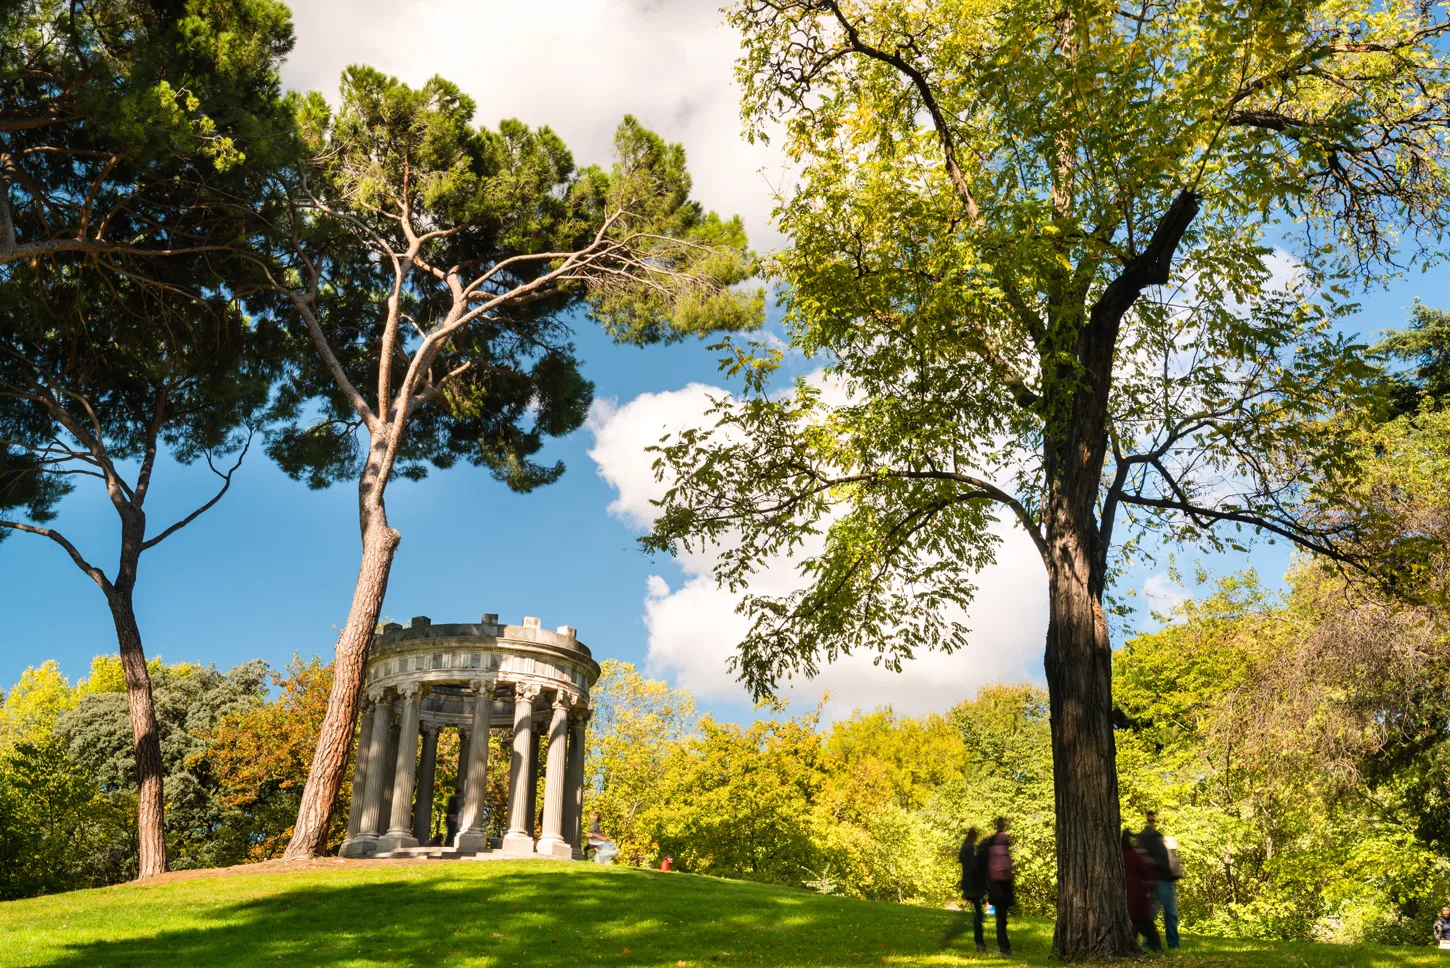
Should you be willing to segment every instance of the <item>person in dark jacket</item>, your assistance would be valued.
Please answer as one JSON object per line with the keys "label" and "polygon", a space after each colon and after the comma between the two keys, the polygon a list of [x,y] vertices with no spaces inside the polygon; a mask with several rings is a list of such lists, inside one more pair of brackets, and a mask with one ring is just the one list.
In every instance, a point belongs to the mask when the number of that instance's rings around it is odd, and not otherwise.
{"label": "person in dark jacket", "polygon": [[445,815],[445,834],[444,845],[448,847],[456,846],[456,839],[459,827],[459,814],[462,806],[463,796],[456,792],[446,800]]}
{"label": "person in dark jacket", "polygon": [[1433,927],[1434,938],[1440,948],[1450,948],[1450,906],[1442,908],[1440,915],[1436,920]]}
{"label": "person in dark jacket", "polygon": [[1154,920],[1150,892],[1155,890],[1154,872],[1150,863],[1134,844],[1134,836],[1131,831],[1125,828],[1122,833],[1122,856],[1125,878],[1128,911],[1136,936],[1142,936],[1151,951],[1162,951]]}
{"label": "person in dark jacket", "polygon": [[1153,868],[1156,884],[1156,894],[1155,899],[1163,914],[1164,938],[1169,949],[1179,949],[1178,914],[1175,883],[1179,876],[1170,860],[1169,847],[1163,835],[1156,827],[1156,819],[1154,811],[1148,811],[1145,816],[1145,828],[1136,837],[1137,846],[1143,852]]}
{"label": "person in dark jacket", "polygon": [[967,832],[958,854],[961,867],[961,892],[963,897],[972,907],[972,924],[977,952],[985,952],[984,933],[984,898],[987,892],[987,881],[985,857],[978,853],[978,833],[976,827],[970,827]]}
{"label": "person in dark jacket", "polygon": [[987,895],[995,914],[998,949],[1005,956],[1011,956],[1011,949],[1007,926],[1009,909],[1015,904],[1015,888],[1010,839],[1008,835],[1009,822],[1004,816],[995,819],[996,833],[985,840],[979,851],[987,875]]}

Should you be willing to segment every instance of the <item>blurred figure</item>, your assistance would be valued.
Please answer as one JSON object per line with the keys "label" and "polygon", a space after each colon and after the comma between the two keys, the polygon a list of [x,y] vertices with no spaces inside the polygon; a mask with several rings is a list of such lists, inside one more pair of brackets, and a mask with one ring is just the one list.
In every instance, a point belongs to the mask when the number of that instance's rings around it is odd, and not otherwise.
{"label": "blurred figure", "polygon": [[[984,933],[984,898],[987,892],[986,860],[984,855],[979,853],[977,828],[971,826],[966,833],[965,838],[959,850],[959,861],[962,873],[960,885],[963,898],[971,907],[975,945],[978,952],[985,952]],[[949,936],[953,936],[961,931],[954,931]]]}
{"label": "blurred figure", "polygon": [[1450,906],[1442,907],[1440,915],[1435,921],[1433,929],[1434,937],[1441,949],[1450,949]]}
{"label": "blurred figure", "polygon": [[1125,878],[1128,912],[1136,937],[1141,936],[1151,951],[1162,951],[1154,920],[1150,892],[1155,891],[1155,882],[1151,864],[1134,844],[1134,836],[1130,830],[1125,828],[1122,833],[1122,856]]}
{"label": "blurred figure", "polygon": [[447,799],[445,813],[446,820],[444,846],[449,847],[456,846],[456,838],[459,827],[459,816],[463,799],[462,793],[456,792]]}
{"label": "blurred figure", "polygon": [[587,836],[588,847],[594,851],[593,861],[597,863],[606,864],[612,863],[612,859],[618,852],[613,842],[602,833],[601,826],[601,814],[595,810],[591,815]]}
{"label": "blurred figure", "polygon": [[996,833],[985,842],[981,854],[985,861],[987,877],[987,894],[995,915],[997,940],[999,951],[1006,956],[1012,955],[1008,933],[1008,911],[1015,903],[1015,886],[1010,839],[1007,832],[1011,823],[1004,817],[998,817],[995,821]]}
{"label": "blurred figure", "polygon": [[1171,838],[1166,838],[1157,830],[1155,811],[1148,811],[1145,815],[1145,828],[1136,838],[1137,846],[1145,855],[1152,867],[1156,882],[1156,899],[1163,912],[1165,946],[1171,950],[1179,948],[1178,920],[1178,909],[1176,897],[1176,881],[1182,877],[1182,867],[1176,851],[1177,843]]}

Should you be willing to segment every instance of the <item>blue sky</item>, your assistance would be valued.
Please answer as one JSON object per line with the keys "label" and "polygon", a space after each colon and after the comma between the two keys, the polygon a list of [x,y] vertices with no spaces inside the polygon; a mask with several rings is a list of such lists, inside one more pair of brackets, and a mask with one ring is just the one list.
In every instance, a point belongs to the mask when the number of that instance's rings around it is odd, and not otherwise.
{"label": "blue sky", "polygon": [[[539,616],[547,626],[575,625],[597,655],[642,662],[645,649],[641,605],[648,575],[672,569],[669,561],[651,562],[635,548],[634,532],[605,510],[614,496],[587,455],[591,434],[584,429],[549,444],[545,457],[563,460],[570,469],[561,482],[528,495],[515,494],[483,472],[466,466],[435,473],[423,482],[394,481],[387,492],[390,519],[403,535],[383,612],[399,622],[424,613],[439,621],[470,621],[486,611],[518,624],[525,615]],[[319,493],[290,480],[254,450],[224,500],[204,517],[143,556],[136,606],[149,655],[215,663],[222,668],[256,656],[279,663],[295,653],[328,655],[346,614],[355,578],[359,546],[355,489],[343,484]],[[70,676],[83,673],[93,655],[114,650],[114,634],[102,594],[51,541],[27,534],[0,541],[0,612],[8,616],[0,683],[13,683],[25,666],[54,657]],[[615,346],[588,326],[580,328],[578,343],[598,396],[629,400],[641,393],[715,379],[714,355],[700,341],[646,349]],[[80,488],[64,501],[55,526],[109,571],[118,545],[115,513],[100,489]],[[206,468],[168,463],[158,471],[147,512],[154,530],[203,501],[217,483]]]}
{"label": "blue sky", "polygon": [[[596,654],[646,665],[653,642],[653,670],[697,692],[704,706],[732,718],[750,713],[738,690],[719,668],[723,649],[729,649],[729,606],[697,572],[638,552],[630,511],[641,507],[647,461],[621,466],[607,442],[648,431],[673,411],[699,405],[701,385],[719,385],[714,354],[700,341],[643,349],[611,345],[598,331],[583,325],[577,335],[586,371],[602,404],[591,426],[550,444],[544,457],[565,461],[569,472],[559,483],[530,495],[515,495],[484,473],[467,466],[391,485],[388,493],[390,519],[403,535],[383,614],[399,622],[423,613],[437,621],[468,621],[495,611],[507,622],[537,615],[549,627],[573,624]],[[773,156],[740,142],[730,80],[734,41],[718,24],[713,5],[658,0],[560,0],[559,16],[542,23],[529,4],[439,0],[394,21],[401,5],[362,0],[295,3],[299,45],[285,72],[291,86],[332,91],[341,66],[363,60],[416,84],[436,71],[457,81],[480,102],[479,121],[515,116],[559,130],[583,162],[606,161],[609,138],[622,113],[633,112],[668,138],[685,142],[699,196],[709,207],[743,213],[755,242],[764,249],[781,244],[766,224]],[[148,654],[227,666],[258,656],[278,665],[295,653],[328,655],[346,615],[359,555],[355,489],[342,485],[320,493],[287,479],[258,452],[252,453],[225,500],[215,510],[144,556],[135,602]],[[1017,549],[985,584],[972,655],[925,660],[903,677],[857,661],[834,671],[800,697],[810,699],[827,687],[841,697],[842,704],[939,708],[990,678],[1041,678],[1042,570]],[[54,657],[71,677],[83,674],[92,656],[115,649],[111,622],[99,590],[45,539],[21,534],[0,542],[0,688],[13,683],[26,666]],[[116,514],[98,490],[82,488],[62,504],[56,526],[109,571],[116,549]],[[1365,310],[1350,326],[1364,334],[1401,323],[1413,298],[1450,306],[1443,275],[1418,276],[1364,298]],[[158,472],[148,513],[154,532],[212,493],[214,478],[204,468],[165,465]],[[1260,547],[1249,557],[1208,558],[1205,563],[1219,573],[1254,564],[1265,581],[1277,581],[1289,561],[1289,549]],[[457,25],[486,18],[491,32],[513,38],[479,59],[474,33]],[[1163,589],[1162,566],[1130,575],[1126,586]],[[1197,552],[1180,549],[1176,559],[1190,575]],[[534,78],[505,88],[497,77]]]}

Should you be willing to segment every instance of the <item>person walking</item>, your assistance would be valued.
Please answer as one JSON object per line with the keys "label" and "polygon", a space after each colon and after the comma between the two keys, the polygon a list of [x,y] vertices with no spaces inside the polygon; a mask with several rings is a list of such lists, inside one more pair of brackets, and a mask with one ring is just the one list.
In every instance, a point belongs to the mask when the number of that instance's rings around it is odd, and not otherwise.
{"label": "person walking", "polygon": [[977,952],[985,952],[984,931],[984,898],[987,892],[986,859],[978,850],[978,830],[972,826],[967,832],[959,852],[959,860],[962,870],[960,887],[963,898],[972,906],[972,924]]}
{"label": "person walking", "polygon": [[1433,937],[1440,949],[1450,949],[1450,906],[1442,907],[1440,915],[1433,924]]}
{"label": "person walking", "polygon": [[1135,846],[1133,833],[1126,827],[1122,833],[1122,856],[1125,878],[1128,912],[1136,936],[1143,937],[1149,949],[1156,952],[1162,950],[1154,920],[1151,896],[1155,884],[1152,866],[1142,852]]}
{"label": "person walking", "polygon": [[1008,931],[1008,911],[1015,903],[1015,887],[1010,838],[1008,834],[1010,823],[1004,816],[995,819],[995,834],[986,841],[981,856],[986,861],[987,884],[987,895],[995,913],[997,941],[1000,953],[1006,956],[1012,955]]}
{"label": "person walking", "polygon": [[1155,811],[1146,811],[1144,829],[1136,838],[1137,846],[1146,856],[1152,867],[1156,882],[1156,900],[1163,913],[1164,939],[1169,950],[1179,949],[1178,908],[1176,896],[1176,881],[1182,877],[1181,864],[1177,861],[1176,842],[1168,843],[1172,838],[1165,838],[1157,828]]}

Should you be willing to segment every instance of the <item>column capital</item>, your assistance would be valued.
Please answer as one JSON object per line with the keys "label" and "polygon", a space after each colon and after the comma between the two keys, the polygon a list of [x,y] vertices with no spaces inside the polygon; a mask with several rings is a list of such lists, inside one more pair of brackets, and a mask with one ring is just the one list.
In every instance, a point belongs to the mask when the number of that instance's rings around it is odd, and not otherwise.
{"label": "column capital", "polygon": [[496,693],[498,684],[496,675],[484,676],[486,677],[472,679],[469,684],[477,697],[482,698],[493,699]]}
{"label": "column capital", "polygon": [[579,702],[570,712],[570,721],[579,725],[587,724],[592,717],[593,709],[583,702]]}
{"label": "column capital", "polygon": [[384,703],[388,697],[389,687],[381,686],[375,686],[368,688],[366,694],[366,698],[375,705]]}
{"label": "column capital", "polygon": [[568,710],[573,708],[578,703],[580,698],[577,694],[561,688],[555,691],[555,695],[552,704],[556,709],[563,709]]}
{"label": "column capital", "polygon": [[515,700],[523,699],[531,703],[536,698],[541,694],[542,688],[539,684],[533,683],[519,683],[514,685]]}
{"label": "column capital", "polygon": [[425,734],[436,735],[440,733],[444,727],[441,723],[426,721],[420,724],[420,730]]}
{"label": "column capital", "polygon": [[399,686],[398,691],[404,699],[418,699],[426,692],[427,688],[425,684],[418,682],[409,682]]}

